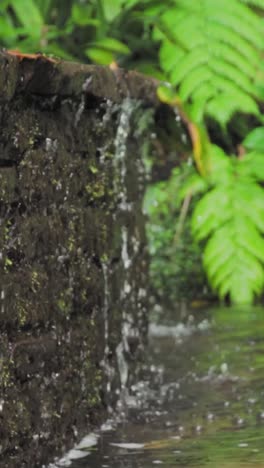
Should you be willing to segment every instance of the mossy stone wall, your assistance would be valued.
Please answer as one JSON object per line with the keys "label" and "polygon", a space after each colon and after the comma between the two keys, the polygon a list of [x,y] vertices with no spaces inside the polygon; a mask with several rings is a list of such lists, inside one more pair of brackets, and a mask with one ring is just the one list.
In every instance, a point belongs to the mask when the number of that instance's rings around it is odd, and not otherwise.
{"label": "mossy stone wall", "polygon": [[106,415],[106,407],[115,403],[116,391],[128,386],[129,378],[123,365],[136,358],[142,348],[146,334],[147,261],[144,222],[141,208],[145,182],[142,149],[148,130],[145,107],[155,106],[155,83],[134,74],[97,67],[55,62],[41,57],[22,60],[1,52],[0,57],[0,467],[36,467],[44,465],[68,448]]}

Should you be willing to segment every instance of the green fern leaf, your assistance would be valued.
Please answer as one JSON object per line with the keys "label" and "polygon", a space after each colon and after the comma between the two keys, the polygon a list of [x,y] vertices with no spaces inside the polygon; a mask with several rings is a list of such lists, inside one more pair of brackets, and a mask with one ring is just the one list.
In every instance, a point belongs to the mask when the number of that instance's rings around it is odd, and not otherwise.
{"label": "green fern leaf", "polygon": [[187,101],[200,86],[205,83],[211,83],[213,79],[213,74],[209,67],[208,66],[204,64],[204,65],[194,69],[192,73],[187,76],[185,80],[181,83],[180,88],[180,93],[179,91],[180,96],[183,101]]}
{"label": "green fern leaf", "polygon": [[[241,247],[244,251],[258,259],[260,262],[264,262],[264,240],[255,226],[252,218],[248,217],[244,217],[242,212],[235,221],[236,225],[236,229],[239,234],[236,240],[237,246]],[[241,204],[240,202],[238,207],[237,205],[237,210],[241,209]]]}
{"label": "green fern leaf", "polygon": [[[244,183],[241,179],[241,183],[237,185],[236,196],[238,197],[238,201],[234,201],[239,204],[238,208],[244,216],[252,221],[256,227],[260,232],[264,232],[264,192],[262,188],[252,180]],[[251,208],[254,207],[254,209]]]}
{"label": "green fern leaf", "polygon": [[[222,28],[220,25],[215,25],[211,30],[212,42],[218,44],[222,42],[232,47],[234,51],[250,62],[253,66],[257,67],[258,65],[260,56],[258,51],[249,43],[244,38],[240,36],[234,31]],[[238,43],[234,44],[235,40]]]}
{"label": "green fern leaf", "polygon": [[264,180],[264,150],[263,153],[253,152],[250,153],[246,155],[246,156],[243,160],[243,164],[247,171],[250,171],[251,175],[258,181],[263,182]]}
{"label": "green fern leaf", "polygon": [[246,59],[243,55],[234,50],[230,45],[223,43],[215,44],[215,45],[215,59],[216,61],[219,56],[220,59],[225,56],[225,60],[229,63],[230,63],[243,73],[246,77],[252,78],[252,63]]}
{"label": "green fern leaf", "polygon": [[[210,21],[210,26],[214,29],[219,25],[221,29],[224,24],[227,28],[236,33],[245,40],[249,42],[254,47],[258,49],[262,49],[261,35],[257,34],[255,29],[246,21],[244,15],[240,18],[234,14],[234,12],[228,15],[222,15],[220,20],[218,12],[212,11],[210,17],[211,23]],[[254,26],[259,25],[259,23],[255,22]],[[241,19],[243,21],[243,25],[241,28]],[[249,13],[247,11],[245,14]],[[260,29],[260,27],[257,28]]]}
{"label": "green fern leaf", "polygon": [[210,60],[210,68],[216,76],[224,77],[228,81],[235,84],[235,85],[246,93],[254,95],[255,91],[254,86],[250,79],[234,66],[229,64],[226,60],[222,60],[222,59],[218,57]]}
{"label": "green fern leaf", "polygon": [[225,196],[222,188],[217,187],[205,194],[201,199],[196,205],[193,215],[192,220],[192,228],[195,236],[198,241],[203,239],[209,236],[211,232],[219,228],[220,226],[228,221],[232,215],[232,207],[230,206],[230,202],[229,197]]}
{"label": "green fern leaf", "polygon": [[252,132],[251,131],[243,141],[243,145],[246,149],[256,151],[263,151],[264,154],[264,127],[257,127],[259,128],[255,128]]}
{"label": "green fern leaf", "polygon": [[[232,302],[236,303],[241,302],[252,302],[255,294],[259,294],[263,288],[264,280],[263,267],[259,261],[249,252],[242,246],[237,243],[239,236],[238,228],[240,223],[234,223],[232,230],[230,226],[225,226],[216,232],[209,241],[204,253],[204,262],[209,266],[207,271],[209,279],[214,289],[217,290],[223,299],[226,294],[230,295]],[[213,250],[217,252],[217,246],[223,243],[222,250],[226,254],[225,261],[221,261],[216,264],[207,258],[207,253]],[[242,295],[237,293],[238,288],[237,281],[245,291]]]}
{"label": "green fern leaf", "polygon": [[259,110],[255,102],[251,97],[239,92],[240,91],[236,91],[232,93],[223,93],[219,95],[210,101],[206,106],[206,114],[210,116],[216,120],[225,128],[226,124],[231,118],[234,113],[238,111],[242,111],[246,113],[251,114],[258,116],[259,114]]}
{"label": "green fern leaf", "polygon": [[200,193],[204,193],[208,188],[208,184],[207,181],[196,172],[195,172],[187,178],[187,179],[182,185],[179,191],[178,196],[180,200],[183,200],[186,196],[191,195],[196,195]]}
{"label": "green fern leaf", "polygon": [[214,278],[217,273],[226,263],[229,259],[233,251],[228,249],[225,244],[217,242],[216,245],[216,250],[213,244],[213,238],[207,244],[206,249],[204,253],[204,265],[211,282],[212,284]]}
{"label": "green fern leaf", "polygon": [[225,183],[229,183],[230,179],[233,175],[233,162],[231,158],[227,158],[225,152],[221,148],[216,145],[210,144],[209,147],[210,160],[209,175],[209,180],[211,185],[215,185]]}
{"label": "green fern leaf", "polygon": [[212,188],[197,203],[192,216],[192,230],[197,241],[206,241],[203,259],[205,269],[212,287],[223,297],[228,294],[233,302],[252,302],[255,295],[259,295],[264,286],[264,190],[255,176],[255,170],[252,153],[244,156],[241,160],[234,157],[229,159],[220,148],[213,145],[211,149],[212,159],[212,173],[209,179]]}
{"label": "green fern leaf", "polygon": [[[264,48],[264,22],[249,5],[255,4],[241,0],[223,0],[219,2],[212,0],[201,0],[194,2],[190,0],[174,0],[176,7],[160,15],[155,28],[160,28],[167,38],[162,41],[160,52],[161,64],[172,84],[178,88],[179,96],[184,103],[191,103],[192,110],[191,115],[195,121],[201,121],[205,115],[213,116],[224,128],[235,112],[259,115],[259,111],[256,98],[259,94],[256,78],[260,65]],[[168,57],[169,53],[173,55],[173,46],[176,60]]]}
{"label": "green fern leaf", "polygon": [[191,72],[199,66],[203,64],[207,64],[208,62],[209,56],[205,54],[204,50],[200,46],[192,50],[188,55],[184,54],[181,61],[178,61],[177,67],[172,71],[171,76],[171,82],[175,85],[179,84],[182,80],[186,78]]}
{"label": "green fern leaf", "polygon": [[160,62],[162,67],[168,72],[174,71],[177,66],[177,63],[184,57],[184,53],[182,49],[174,44],[170,41],[168,40],[164,40],[163,44],[160,50]]}

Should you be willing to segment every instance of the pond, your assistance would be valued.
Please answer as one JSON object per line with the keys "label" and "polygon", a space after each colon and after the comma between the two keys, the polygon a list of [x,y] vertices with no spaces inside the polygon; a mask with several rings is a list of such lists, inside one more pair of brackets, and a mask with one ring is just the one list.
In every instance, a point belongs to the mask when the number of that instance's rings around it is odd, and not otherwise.
{"label": "pond", "polygon": [[264,467],[264,308],[219,308],[205,311],[193,312],[181,323],[173,323],[172,318],[161,324],[150,326],[150,339],[140,380],[130,389],[126,399],[126,414],[120,417],[119,423],[107,422],[98,434],[91,434],[84,439],[78,449],[73,450],[56,466],[69,465],[74,468],[148,468],[156,466],[231,468],[240,467],[250,468],[257,467]]}

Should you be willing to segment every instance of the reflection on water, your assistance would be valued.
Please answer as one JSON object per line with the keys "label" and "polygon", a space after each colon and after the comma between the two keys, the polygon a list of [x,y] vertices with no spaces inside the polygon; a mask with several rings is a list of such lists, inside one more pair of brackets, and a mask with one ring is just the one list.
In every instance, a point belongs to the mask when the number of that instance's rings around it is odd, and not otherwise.
{"label": "reflection on water", "polygon": [[114,428],[109,421],[103,428],[95,444],[86,446],[84,441],[71,465],[72,468],[148,468],[157,465],[181,467],[244,468],[264,467],[264,308],[227,308],[208,311],[198,318],[189,318],[186,324],[168,324],[160,326],[152,326],[146,365],[142,373],[142,380],[131,389],[127,404],[127,416]]}

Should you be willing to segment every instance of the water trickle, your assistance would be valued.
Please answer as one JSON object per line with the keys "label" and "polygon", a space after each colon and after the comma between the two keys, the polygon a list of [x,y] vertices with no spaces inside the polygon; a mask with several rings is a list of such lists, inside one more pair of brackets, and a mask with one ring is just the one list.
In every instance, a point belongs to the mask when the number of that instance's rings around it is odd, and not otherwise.
{"label": "water trickle", "polygon": [[128,231],[126,227],[124,226],[122,226],[122,247],[121,256],[123,265],[125,270],[129,269],[132,264],[132,260],[129,256],[128,249]]}
{"label": "water trickle", "polygon": [[[110,352],[109,343],[109,304],[110,300],[109,277],[109,267],[106,261],[102,261],[102,268],[104,280],[104,299],[103,310],[104,332],[104,355],[103,359],[101,363],[102,366],[105,370],[107,378],[106,390],[108,395],[110,395],[112,388],[112,381],[114,374],[114,368],[110,365],[109,358],[109,350]],[[109,405],[109,410],[111,409]]]}
{"label": "water trickle", "polygon": [[74,124],[74,125],[76,129],[78,125],[82,115],[85,109],[85,94],[83,94],[82,93],[80,102],[79,104],[75,115]]}
{"label": "water trickle", "polygon": [[117,105],[112,102],[111,100],[107,99],[105,105],[105,114],[103,115],[102,124],[102,125],[106,125],[111,119],[114,111],[117,109]]}
{"label": "water trickle", "polygon": [[5,292],[2,288],[0,297],[1,301],[1,313],[4,314],[5,312],[5,301],[4,303],[5,297]]}
{"label": "water trickle", "polygon": [[45,143],[45,151],[49,153],[56,152],[58,148],[58,140],[56,139],[52,140],[51,138],[47,137],[46,136]]}
{"label": "water trickle", "polygon": [[127,203],[127,189],[126,185],[127,163],[126,159],[127,153],[127,142],[130,131],[130,120],[132,115],[134,111],[137,107],[137,103],[129,98],[126,98],[122,103],[120,116],[114,144],[115,146],[115,170],[116,174],[115,181],[115,191],[119,196],[120,200],[119,205],[120,209],[125,210],[131,210],[130,204]]}
{"label": "water trickle", "polygon": [[108,280],[108,265],[104,262],[102,262],[102,267],[104,279],[104,303],[103,308],[104,328],[104,339],[105,341],[104,354],[108,353],[109,349],[109,343],[108,345],[109,335],[109,319],[108,315],[109,307],[109,298],[110,294]]}
{"label": "water trickle", "polygon": [[[132,240],[129,236],[129,231],[127,226],[123,220],[121,231],[121,238],[122,242],[121,251],[121,263],[123,271],[123,284],[121,285],[120,296],[122,311],[121,341],[116,348],[116,352],[121,388],[119,405],[122,409],[127,404],[125,403],[129,396],[127,387],[129,372],[129,368],[127,360],[130,351],[128,339],[131,335],[135,335],[133,324],[133,320],[128,311],[128,305],[132,298],[134,292],[131,272],[133,265],[133,258],[129,251],[130,243],[132,252],[133,250]],[[127,148],[130,129],[131,117],[138,104],[127,97],[122,103],[118,126],[115,141],[115,183],[114,187],[115,191],[118,195],[118,207],[121,213],[130,212],[133,207],[133,203],[129,201],[127,187]]]}
{"label": "water trickle", "polygon": [[121,389],[125,389],[128,379],[128,365],[125,358],[124,353],[124,343],[122,342],[120,342],[116,349],[116,353],[118,362],[118,366],[119,370],[121,385]]}

